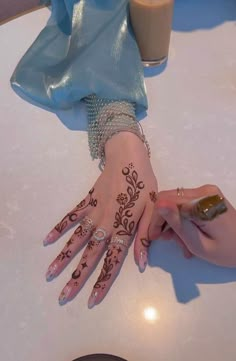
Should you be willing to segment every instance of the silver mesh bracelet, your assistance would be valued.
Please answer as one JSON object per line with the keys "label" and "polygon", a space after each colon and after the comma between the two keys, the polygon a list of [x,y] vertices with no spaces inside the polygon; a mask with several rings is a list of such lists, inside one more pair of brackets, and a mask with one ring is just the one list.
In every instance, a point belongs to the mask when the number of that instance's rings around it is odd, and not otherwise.
{"label": "silver mesh bracelet", "polygon": [[104,166],[105,162],[105,144],[112,136],[120,132],[125,131],[132,132],[141,139],[146,146],[150,157],[150,148],[148,142],[147,142],[141,126],[135,117],[135,109],[134,104],[124,101],[120,101],[101,98],[94,95],[84,98],[87,107],[88,115],[88,137],[90,152],[93,159],[101,159]]}

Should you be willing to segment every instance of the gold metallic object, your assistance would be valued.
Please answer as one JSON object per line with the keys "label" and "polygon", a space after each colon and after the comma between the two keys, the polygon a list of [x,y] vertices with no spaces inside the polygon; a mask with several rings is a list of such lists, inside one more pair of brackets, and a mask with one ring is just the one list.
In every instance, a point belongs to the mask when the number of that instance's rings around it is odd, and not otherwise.
{"label": "gold metallic object", "polygon": [[227,211],[227,207],[224,201],[224,198],[218,195],[212,195],[214,196],[209,196],[199,200],[199,201],[193,206],[191,214],[194,218],[195,217],[204,221],[210,221],[214,219],[218,216],[226,212]]}
{"label": "gold metallic object", "polygon": [[99,242],[105,240],[107,236],[107,233],[105,229],[103,228],[99,228],[93,233],[92,237],[93,236],[94,239],[95,237],[95,240]]}
{"label": "gold metallic object", "polygon": [[177,196],[180,197],[184,197],[184,188],[183,187],[179,188],[178,186],[177,191]]}

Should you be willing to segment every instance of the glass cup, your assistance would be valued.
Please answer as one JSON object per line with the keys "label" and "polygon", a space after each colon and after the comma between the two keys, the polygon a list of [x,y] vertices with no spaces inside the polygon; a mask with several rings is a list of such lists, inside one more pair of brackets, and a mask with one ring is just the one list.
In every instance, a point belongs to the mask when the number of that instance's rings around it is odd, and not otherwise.
{"label": "glass cup", "polygon": [[167,60],[168,56],[173,14],[174,0],[130,0],[130,11],[131,21],[140,52],[143,63],[145,67],[156,66],[162,64]]}

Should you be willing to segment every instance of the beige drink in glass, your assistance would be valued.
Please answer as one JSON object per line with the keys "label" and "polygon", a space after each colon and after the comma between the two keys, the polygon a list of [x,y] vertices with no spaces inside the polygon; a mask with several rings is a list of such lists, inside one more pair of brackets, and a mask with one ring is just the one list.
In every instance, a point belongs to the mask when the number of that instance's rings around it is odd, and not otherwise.
{"label": "beige drink in glass", "polygon": [[174,5],[174,0],[130,0],[130,11],[131,21],[141,55],[142,60],[145,66],[155,66],[161,64],[167,60],[168,56],[172,22],[173,9]]}

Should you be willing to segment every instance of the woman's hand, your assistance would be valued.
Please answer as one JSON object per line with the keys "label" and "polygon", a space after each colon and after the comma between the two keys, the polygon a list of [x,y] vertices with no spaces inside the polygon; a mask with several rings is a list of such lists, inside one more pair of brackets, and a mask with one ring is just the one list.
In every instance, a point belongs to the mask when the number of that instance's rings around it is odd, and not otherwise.
{"label": "woman's hand", "polygon": [[[218,187],[211,185],[205,185],[201,187],[193,189],[185,189],[180,191],[172,190],[160,192],[155,207],[149,229],[149,235],[150,239],[174,239],[180,244],[186,257],[190,257],[194,255],[218,265],[230,267],[236,267],[236,211],[226,198],[225,199],[221,191]],[[166,221],[169,227],[165,227]],[[163,233],[163,227],[167,230]]]}
{"label": "woman's hand", "polygon": [[106,144],[105,150],[106,156],[106,164],[104,170],[85,199],[80,202],[76,207],[61,220],[49,234],[44,241],[45,245],[55,242],[60,236],[77,223],[80,224],[61,252],[50,265],[46,275],[47,280],[51,280],[60,274],[75,255],[85,247],[79,263],[67,285],[63,289],[59,298],[60,304],[64,304],[74,298],[81,289],[97,265],[102,256],[106,253],[102,270],[89,299],[88,306],[91,308],[102,301],[118,274],[121,268],[137,229],[135,253],[135,258],[141,269],[145,268],[146,255],[142,253],[144,242],[147,238],[148,228],[154,205],[153,201],[157,190],[157,184],[145,146],[138,137],[131,133],[123,132],[112,137]]}

